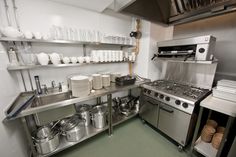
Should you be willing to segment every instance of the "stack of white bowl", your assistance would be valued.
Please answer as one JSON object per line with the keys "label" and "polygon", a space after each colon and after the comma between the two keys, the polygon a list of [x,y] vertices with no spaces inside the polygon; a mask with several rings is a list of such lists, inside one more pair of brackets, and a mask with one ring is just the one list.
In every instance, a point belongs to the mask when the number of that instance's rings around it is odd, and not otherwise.
{"label": "stack of white bowl", "polygon": [[110,75],[102,75],[102,83],[103,87],[109,87],[110,85]]}
{"label": "stack of white bowl", "polygon": [[86,96],[90,94],[90,88],[89,77],[85,76],[75,76],[71,78],[71,82],[72,96],[77,97],[81,97]]}
{"label": "stack of white bowl", "polygon": [[102,87],[102,79],[101,74],[94,74],[92,75],[93,79],[92,84],[93,85],[93,89],[98,90],[98,89],[102,89],[103,85]]}

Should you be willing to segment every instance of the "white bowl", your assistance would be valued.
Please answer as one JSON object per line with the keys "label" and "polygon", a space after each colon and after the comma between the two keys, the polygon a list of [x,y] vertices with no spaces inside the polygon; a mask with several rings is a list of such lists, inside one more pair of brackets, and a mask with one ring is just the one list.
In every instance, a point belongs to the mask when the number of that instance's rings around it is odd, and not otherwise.
{"label": "white bowl", "polygon": [[70,62],[70,58],[68,57],[63,57],[62,61],[63,61],[64,64],[69,64]]}
{"label": "white bowl", "polygon": [[23,36],[23,33],[17,30],[16,28],[9,26],[10,27],[6,27],[2,29],[1,28],[1,32],[4,36],[14,38],[18,38]]}
{"label": "white bowl", "polygon": [[50,57],[51,62],[55,65],[62,63],[61,62],[60,55],[56,53],[53,53],[49,55]]}
{"label": "white bowl", "polygon": [[78,62],[80,63],[84,63],[84,57],[78,57]]}
{"label": "white bowl", "polygon": [[38,60],[39,64],[44,65],[48,65],[49,61],[49,57],[48,54],[47,54],[43,52],[40,53],[36,55]]}
{"label": "white bowl", "polygon": [[72,64],[76,64],[78,60],[77,59],[76,57],[70,57],[70,59],[72,63]]}
{"label": "white bowl", "polygon": [[24,33],[24,37],[27,39],[32,39],[33,37],[33,36],[32,32],[28,31],[25,31]]}

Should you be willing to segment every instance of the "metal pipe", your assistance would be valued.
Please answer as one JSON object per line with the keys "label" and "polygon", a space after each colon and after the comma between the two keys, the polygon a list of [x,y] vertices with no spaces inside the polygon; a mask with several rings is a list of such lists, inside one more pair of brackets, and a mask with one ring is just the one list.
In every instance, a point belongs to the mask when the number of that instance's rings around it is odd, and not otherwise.
{"label": "metal pipe", "polygon": [[25,80],[23,75],[23,71],[21,70],[20,69],[20,73],[23,84],[25,92],[26,91],[27,91]]}
{"label": "metal pipe", "polygon": [[112,122],[113,124],[112,119],[112,94],[108,94],[107,96],[108,108],[108,132],[109,136],[112,136],[113,132],[113,129]]}
{"label": "metal pipe", "polygon": [[30,83],[30,85],[33,92],[34,89],[33,87],[31,75],[29,70],[27,70],[28,75]]}
{"label": "metal pipe", "polygon": [[15,0],[12,0],[14,12],[15,21],[18,29],[20,32],[20,27],[18,18],[17,9],[19,8],[17,8]]}
{"label": "metal pipe", "polygon": [[7,0],[4,0],[5,8],[6,15],[8,24],[8,26],[12,26],[12,24],[10,18],[9,10],[9,6],[7,2]]}
{"label": "metal pipe", "polygon": [[30,147],[30,149],[32,152],[33,156],[36,156],[37,153],[36,152],[33,141],[32,140],[30,131],[28,126],[27,123],[26,117],[22,117],[21,120],[21,121],[23,125],[24,130],[26,134],[26,137]]}

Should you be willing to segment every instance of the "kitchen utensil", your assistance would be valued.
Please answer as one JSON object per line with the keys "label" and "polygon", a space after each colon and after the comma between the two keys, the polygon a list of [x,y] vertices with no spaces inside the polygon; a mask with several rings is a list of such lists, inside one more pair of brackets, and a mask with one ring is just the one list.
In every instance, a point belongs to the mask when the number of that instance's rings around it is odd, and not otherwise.
{"label": "kitchen utensil", "polygon": [[36,134],[37,138],[43,139],[47,138],[51,138],[52,136],[52,131],[50,127],[48,126],[43,126],[38,129]]}
{"label": "kitchen utensil", "polygon": [[109,87],[110,85],[110,75],[102,75],[102,83],[103,87]]}
{"label": "kitchen utensil", "polygon": [[53,53],[49,55],[51,62],[55,65],[57,65],[61,63],[60,55],[56,53]]}
{"label": "kitchen utensil", "polygon": [[58,147],[60,142],[59,137],[59,133],[57,131],[53,131],[53,133],[52,131],[50,137],[44,138],[39,138],[34,134],[36,133],[32,134],[35,136],[32,137],[36,147],[37,152],[40,154],[47,154],[53,151]]}
{"label": "kitchen utensil", "polygon": [[78,116],[74,116],[68,120],[67,119],[67,123],[62,126],[61,129],[63,135],[66,136],[67,141],[72,142],[76,142],[80,140],[80,139],[84,137],[85,133],[85,120],[82,120],[77,117]]}
{"label": "kitchen utensil", "polygon": [[104,128],[107,124],[107,107],[103,105],[99,106],[92,107],[94,108],[91,111],[91,117],[92,123],[95,128],[100,128],[98,129]]}
{"label": "kitchen utensil", "polygon": [[93,108],[91,106],[87,104],[82,104],[84,105],[79,105],[77,109],[78,113],[78,114],[81,118],[85,120],[85,126],[89,126],[90,124],[90,119],[91,121],[90,116],[90,110]]}
{"label": "kitchen utensil", "polygon": [[70,58],[68,57],[63,57],[62,61],[63,61],[64,64],[69,64],[70,62]]}
{"label": "kitchen utensil", "polygon": [[49,62],[49,58],[48,54],[47,54],[43,52],[40,53],[36,55],[39,63],[42,65],[48,65]]}
{"label": "kitchen utensil", "polygon": [[102,79],[101,74],[94,74],[92,75],[93,79],[92,83],[93,85],[93,89],[97,90],[102,89]]}
{"label": "kitchen utensil", "polygon": [[89,78],[86,76],[75,76],[70,79],[71,81],[72,96],[77,97],[81,97],[86,96],[90,94],[90,89]]}

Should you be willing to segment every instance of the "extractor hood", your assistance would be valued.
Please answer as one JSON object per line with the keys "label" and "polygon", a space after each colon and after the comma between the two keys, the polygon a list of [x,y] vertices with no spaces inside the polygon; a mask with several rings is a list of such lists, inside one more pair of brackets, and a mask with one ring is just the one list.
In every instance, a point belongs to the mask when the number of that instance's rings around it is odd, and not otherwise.
{"label": "extractor hood", "polygon": [[[236,11],[236,0],[125,0],[130,2],[126,5],[122,5],[122,7],[118,9],[117,8],[115,9],[120,11],[119,12],[146,19],[153,22],[159,22],[167,24],[177,24],[189,22],[209,17],[228,13],[234,11]],[[114,1],[118,1],[120,0],[116,0]]]}

